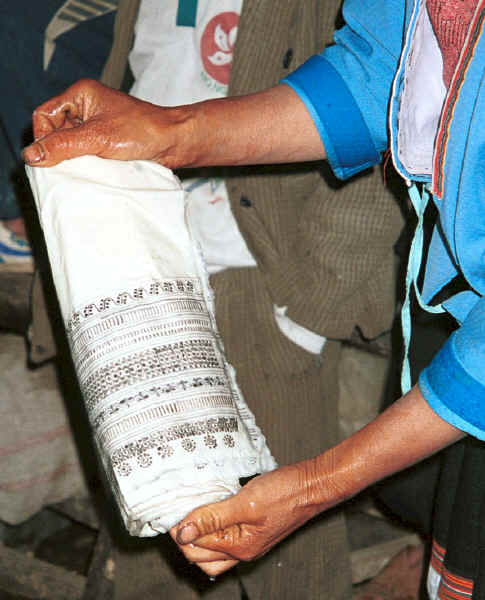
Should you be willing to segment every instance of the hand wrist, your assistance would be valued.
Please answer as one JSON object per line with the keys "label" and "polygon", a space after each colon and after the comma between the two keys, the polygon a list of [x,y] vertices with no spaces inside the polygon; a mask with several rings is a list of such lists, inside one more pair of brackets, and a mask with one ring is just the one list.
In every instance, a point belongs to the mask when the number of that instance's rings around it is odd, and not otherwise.
{"label": "hand wrist", "polygon": [[157,140],[156,153],[152,160],[160,163],[169,168],[174,169],[189,167],[201,166],[200,145],[197,134],[196,119],[196,111],[192,105],[176,107],[157,107],[158,111],[155,119],[152,123],[154,129],[153,134]]}
{"label": "hand wrist", "polygon": [[357,494],[360,490],[357,482],[355,482],[347,465],[342,468],[338,465],[336,448],[332,448],[317,457],[298,463],[301,465],[302,491],[301,496],[305,505],[316,514],[333,507]]}

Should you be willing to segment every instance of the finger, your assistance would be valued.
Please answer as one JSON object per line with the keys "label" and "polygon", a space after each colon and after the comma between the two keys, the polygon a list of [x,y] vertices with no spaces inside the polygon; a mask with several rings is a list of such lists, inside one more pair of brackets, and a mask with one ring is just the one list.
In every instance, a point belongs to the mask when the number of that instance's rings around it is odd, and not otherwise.
{"label": "finger", "polygon": [[82,118],[78,108],[71,98],[63,100],[60,96],[52,99],[34,111],[32,119],[34,139],[37,140],[48,135],[57,129],[61,129],[67,127],[72,127],[73,122],[80,123]]}
{"label": "finger", "polygon": [[204,563],[196,563],[199,568],[210,577],[215,577],[227,571],[237,565],[240,562],[236,560],[227,560],[225,561],[214,562]]}
{"label": "finger", "polygon": [[188,544],[183,546],[179,546],[179,548],[183,553],[189,562],[197,563],[200,562],[211,562],[225,560],[232,560],[234,557],[227,555],[227,554],[198,547],[193,544]]}
{"label": "finger", "polygon": [[240,502],[237,495],[226,500],[214,504],[210,504],[197,509],[188,515],[179,525],[177,529],[176,541],[181,545],[196,541],[197,538],[220,531],[236,523],[245,521]]}
{"label": "finger", "polygon": [[96,104],[96,99],[99,91],[106,87],[96,81],[89,79],[81,79],[69,87],[62,93],[53,97],[42,104],[33,112],[33,128],[34,136],[36,140],[47,135],[56,129],[63,127],[65,122],[81,122],[86,120],[92,111],[92,103]]}
{"label": "finger", "polygon": [[[220,552],[216,552],[195,546],[192,542],[184,546],[177,544],[179,549],[189,561],[194,563],[203,562],[209,562],[232,559],[232,557]],[[176,543],[177,527],[172,527],[169,533],[172,538]]]}
{"label": "finger", "polygon": [[88,154],[94,155],[98,155],[104,147],[102,141],[104,138],[98,134],[90,124],[88,123],[77,127],[59,130],[52,133],[36,141],[32,144],[24,149],[22,154],[25,162],[29,165],[47,167],[55,165],[64,160]]}
{"label": "finger", "polygon": [[221,553],[235,559],[250,560],[255,556],[254,552],[257,548],[256,543],[253,547],[255,529],[244,524],[235,524],[220,531],[197,538],[193,544],[199,548],[217,553]]}

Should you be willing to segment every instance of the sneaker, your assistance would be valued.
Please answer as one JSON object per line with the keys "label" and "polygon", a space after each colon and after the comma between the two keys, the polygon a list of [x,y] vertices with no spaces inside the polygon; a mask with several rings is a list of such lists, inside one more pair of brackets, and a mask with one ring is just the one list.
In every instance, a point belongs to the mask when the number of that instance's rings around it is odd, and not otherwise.
{"label": "sneaker", "polygon": [[29,243],[23,238],[11,231],[0,221],[0,272],[4,271],[17,272],[31,272],[34,270],[32,254]]}

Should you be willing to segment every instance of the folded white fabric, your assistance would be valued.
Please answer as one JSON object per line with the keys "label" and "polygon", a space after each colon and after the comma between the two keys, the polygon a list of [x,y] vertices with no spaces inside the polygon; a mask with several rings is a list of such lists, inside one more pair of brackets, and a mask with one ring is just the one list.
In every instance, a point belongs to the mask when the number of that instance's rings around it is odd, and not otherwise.
{"label": "folded white fabric", "polygon": [[233,368],[227,363],[215,322],[213,299],[200,253],[186,226],[183,189],[171,171],[151,162],[118,162],[89,156],[63,162],[54,168],[27,168],[46,242],[54,280],[76,370],[100,456],[127,528],[132,535],[150,536],[167,531],[195,507],[227,497],[239,490],[239,478],[270,470],[276,466],[263,437],[236,384]]}

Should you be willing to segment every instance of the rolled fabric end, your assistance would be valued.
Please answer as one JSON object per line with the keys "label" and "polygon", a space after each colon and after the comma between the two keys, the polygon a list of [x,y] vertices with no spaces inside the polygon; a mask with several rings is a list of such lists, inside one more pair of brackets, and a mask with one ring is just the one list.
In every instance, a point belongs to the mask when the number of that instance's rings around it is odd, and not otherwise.
{"label": "rolled fabric end", "polygon": [[166,532],[196,507],[228,497],[239,489],[239,479],[276,468],[275,462],[236,382],[234,369],[227,362],[215,319],[213,295],[199,248],[186,223],[184,191],[172,171],[154,163],[142,161],[122,162],[88,156],[69,160],[51,168],[27,168],[49,256],[54,281],[74,363],[101,462],[127,528],[132,535],[150,536]]}

